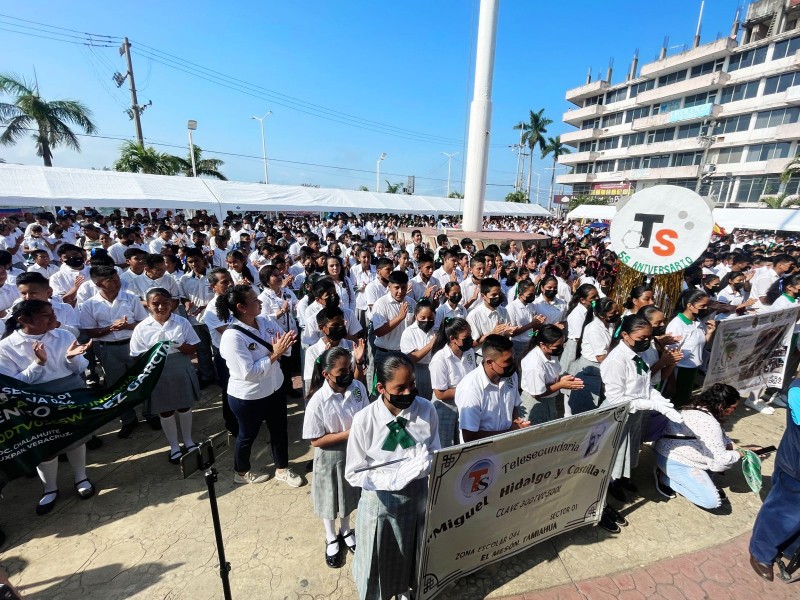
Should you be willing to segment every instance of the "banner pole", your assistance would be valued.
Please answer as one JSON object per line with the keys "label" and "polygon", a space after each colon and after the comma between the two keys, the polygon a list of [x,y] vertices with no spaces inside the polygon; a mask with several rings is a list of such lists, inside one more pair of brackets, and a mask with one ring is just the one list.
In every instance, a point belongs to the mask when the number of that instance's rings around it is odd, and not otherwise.
{"label": "banner pole", "polygon": [[222,580],[223,591],[225,600],[232,600],[229,577],[229,573],[231,569],[230,563],[226,562],[224,547],[224,543],[222,534],[215,489],[215,483],[218,479],[218,473],[216,469],[212,467],[205,471],[205,479],[208,489],[209,499],[220,565],[220,576]]}

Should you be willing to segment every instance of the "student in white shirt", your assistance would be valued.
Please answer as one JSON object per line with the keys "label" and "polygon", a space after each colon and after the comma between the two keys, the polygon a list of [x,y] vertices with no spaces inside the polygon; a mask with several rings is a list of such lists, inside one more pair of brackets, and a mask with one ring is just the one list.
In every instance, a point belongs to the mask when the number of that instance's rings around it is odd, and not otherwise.
{"label": "student in white shirt", "polygon": [[455,282],[451,282],[445,285],[443,297],[439,298],[441,302],[436,310],[436,318],[434,330],[439,331],[445,319],[458,317],[464,319],[467,317],[467,310],[461,303],[462,297],[460,285]]}
{"label": "student in white shirt", "polygon": [[678,362],[675,372],[675,391],[672,398],[674,403],[679,406],[688,402],[692,394],[695,379],[698,371],[703,361],[703,354],[706,343],[711,341],[717,323],[712,320],[707,321],[709,298],[706,292],[698,289],[687,289],[681,295],[678,303],[677,314],[667,326],[666,333],[681,337],[680,348],[684,357]]}
{"label": "student in white shirt", "polygon": [[404,330],[413,323],[416,304],[413,299],[407,296],[408,277],[405,273],[398,271],[390,271],[388,278],[387,294],[378,299],[372,307],[372,326],[375,336],[374,346],[376,359],[383,353],[400,350],[400,342]]}
{"label": "student in white shirt", "polygon": [[424,297],[435,299],[440,288],[438,279],[433,277],[434,265],[434,261],[433,256],[426,254],[422,254],[418,261],[418,273],[410,280],[411,286],[411,295],[414,300],[418,301]]}
{"label": "student in white shirt", "polygon": [[325,274],[331,278],[336,284],[336,288],[342,307],[354,312],[356,305],[356,295],[354,291],[354,286],[349,276],[344,273],[340,258],[335,256],[327,256],[325,264]]}
{"label": "student in white shirt", "polygon": [[50,302],[57,319],[59,328],[63,328],[73,334],[77,339],[80,335],[79,326],[79,313],[71,306],[52,296],[52,291],[47,280],[40,273],[23,273],[17,279],[16,285],[19,295],[17,303],[24,300],[41,300]]}
{"label": "student in white shirt", "polygon": [[[440,449],[437,413],[429,400],[419,397],[415,388],[413,364],[408,357],[398,352],[392,352],[380,357],[375,369],[378,398],[354,416],[348,439],[345,478],[351,485],[362,489],[356,527],[357,546],[353,566],[353,573],[360,600],[396,597],[407,600],[416,575],[418,542],[417,531],[424,516],[424,499],[427,493],[427,477],[431,463],[431,452]],[[380,466],[398,460],[394,465]]]}
{"label": "student in white shirt", "polygon": [[[58,328],[55,315],[50,304],[42,300],[24,300],[18,304],[14,313],[5,323],[5,333],[0,343],[0,373],[26,383],[35,391],[57,393],[78,389],[85,386],[81,374],[89,363],[83,356],[90,344],[79,345],[73,334]],[[58,460],[56,456],[37,465],[37,471],[43,485],[43,494],[36,507],[36,513],[41,516],[51,511],[58,497]],[[95,489],[86,474],[86,446],[82,441],[67,448],[66,454],[72,468],[76,491],[81,499],[87,499],[94,495]]]}
{"label": "student in white shirt", "polygon": [[767,291],[772,284],[785,274],[791,271],[795,265],[793,258],[787,254],[782,254],[773,258],[773,265],[770,269],[765,269],[761,274],[754,276],[751,282],[751,289],[750,296],[759,301],[755,308],[760,308],[764,301]]}
{"label": "student in white shirt", "polygon": [[480,294],[481,282],[485,276],[486,266],[486,259],[481,255],[472,258],[469,263],[470,267],[470,274],[461,283],[462,303],[467,310],[470,311],[480,305]]}
{"label": "student in white shirt", "polygon": [[86,254],[84,250],[76,246],[65,244],[58,249],[58,253],[62,261],[62,265],[58,272],[50,276],[50,282],[54,295],[59,297],[65,302],[74,306],[77,293],[80,286],[83,282],[89,279],[89,267],[86,263]]}
{"label": "student in white shirt", "polygon": [[145,259],[145,265],[144,272],[137,277],[133,278],[127,290],[134,292],[143,302],[148,291],[153,288],[163,288],[168,290],[173,298],[173,308],[177,308],[180,296],[180,290],[176,280],[166,273],[166,264],[163,256],[159,254],[150,254]]}
{"label": "student in white shirt", "polygon": [[[159,414],[161,426],[169,445],[168,462],[179,465],[181,456],[197,448],[192,438],[192,405],[200,399],[199,382],[190,358],[200,340],[189,321],[183,317],[172,314],[173,297],[165,288],[151,288],[146,294],[145,299],[150,315],[136,326],[131,336],[130,345],[131,356],[135,358],[145,353],[159,341],[170,341],[170,346],[161,376],[151,394],[149,411]],[[178,437],[178,422],[179,422],[185,448],[180,447]]]}
{"label": "student in white shirt", "polygon": [[304,312],[304,326],[302,341],[305,346],[312,346],[320,337],[320,332],[317,326],[315,315],[325,306],[337,306],[341,307],[344,314],[347,327],[347,337],[351,340],[355,340],[361,335],[362,331],[360,324],[354,314],[348,309],[340,305],[340,299],[337,293],[335,283],[329,276],[319,276],[312,282],[311,291],[314,301],[310,301]]}
{"label": "student in white shirt", "polygon": [[637,313],[641,308],[655,304],[652,288],[647,285],[640,285],[633,288],[629,293],[628,297],[622,305],[625,310],[622,317]]}
{"label": "student in white shirt", "polygon": [[321,334],[319,340],[305,351],[306,357],[303,374],[304,386],[307,397],[312,377],[316,359],[328,349],[335,347],[340,347],[351,351],[354,357],[356,378],[365,381],[365,340],[361,338],[354,342],[346,338],[347,330],[344,311],[339,307],[332,306],[322,308],[315,316],[316,325]]}
{"label": "student in white shirt", "polygon": [[187,317],[199,339],[195,349],[197,356],[197,370],[201,390],[214,381],[215,373],[213,363],[210,332],[207,326],[198,320],[200,316],[214,297],[214,293],[209,284],[205,258],[200,250],[195,248],[186,248],[185,253],[188,270],[178,281],[178,286],[181,300]]}
{"label": "student in white shirt", "polygon": [[580,378],[585,386],[581,389],[571,391],[565,407],[565,414],[569,416],[595,409],[599,405],[602,383],[600,375],[600,365],[608,353],[612,338],[612,334],[620,320],[617,304],[609,297],[596,300],[591,314],[591,318],[585,326],[579,341],[580,357],[575,363],[572,368],[576,377]]}
{"label": "student in white shirt", "polygon": [[376,277],[376,272],[371,263],[371,256],[368,250],[362,249],[358,255],[358,264],[352,267],[351,272],[351,276],[354,286],[356,301],[355,308],[356,314],[363,328],[366,330],[368,321],[367,316],[368,305],[365,292],[367,287]]}
{"label": "student in white shirt", "polygon": [[543,325],[545,320],[543,316],[535,314],[532,304],[535,297],[535,286],[529,278],[517,283],[518,296],[508,304],[506,309],[509,316],[510,323],[516,328],[511,339],[514,347],[515,360],[519,361],[528,350],[535,331]]}
{"label": "student in white shirt", "polygon": [[557,278],[550,274],[539,281],[538,287],[540,294],[534,302],[534,309],[536,313],[541,315],[545,318],[546,324],[553,324],[564,323],[566,318],[568,303],[558,296],[559,282]]}
{"label": "student in white shirt", "polygon": [[432,399],[432,392],[429,366],[432,356],[431,351],[435,341],[435,314],[431,303],[427,298],[418,302],[414,310],[414,322],[402,332],[400,343],[400,351],[407,355],[415,365],[415,378],[419,395],[427,399]]}
{"label": "student in white shirt", "polygon": [[718,302],[728,304],[733,307],[736,307],[736,312],[719,312],[716,316],[716,320],[722,320],[739,314],[743,314],[746,309],[756,304],[756,299],[748,299],[749,293],[745,290],[746,280],[745,272],[731,271],[724,276],[721,282],[721,289],[717,296]]}
{"label": "student in white shirt", "polygon": [[271,449],[276,468],[275,480],[286,482],[290,487],[299,487],[304,482],[288,465],[287,402],[282,390],[284,380],[278,359],[289,352],[296,336],[295,332],[284,332],[272,318],[260,316],[261,304],[250,285],[234,285],[216,300],[217,315],[222,322],[232,319],[220,338],[220,354],[229,367],[228,393],[230,406],[239,423],[234,455],[234,484],[264,483],[270,475],[252,472],[250,458],[253,444],[264,421],[269,429]]}
{"label": "student in white shirt", "polygon": [[0,318],[5,318],[8,314],[9,310],[20,297],[17,287],[13,283],[9,282],[9,278],[8,273],[5,267],[0,266]]}
{"label": "student in white shirt", "polygon": [[582,284],[577,289],[568,307],[566,322],[566,340],[563,353],[559,360],[562,367],[565,372],[573,375],[572,366],[579,357],[580,352],[579,341],[582,335],[584,326],[588,321],[588,313],[592,310],[594,302],[598,299],[599,294],[596,287],[591,284]]}
{"label": "student in white shirt", "polygon": [[368,284],[364,292],[367,310],[366,317],[368,323],[371,320],[373,307],[376,301],[388,293],[389,278],[393,271],[394,267],[392,260],[387,258],[382,258],[377,261],[376,270],[376,277],[372,282]]}
{"label": "student in white shirt", "polygon": [[513,344],[508,338],[498,335],[488,335],[482,345],[482,363],[459,382],[455,394],[455,402],[458,409],[458,417],[462,442],[469,442],[514,430],[530,426],[530,422],[520,416],[519,409],[521,403],[516,365],[513,355]]}
{"label": "student in white shirt", "polygon": [[574,390],[583,388],[583,382],[578,378],[564,373],[559,361],[564,349],[564,330],[554,325],[545,325],[536,331],[531,339],[530,348],[521,361],[520,366],[522,392],[521,397],[520,416],[527,419],[534,425],[557,419],[563,400],[562,390]]}
{"label": "student in white shirt", "polygon": [[674,382],[673,375],[676,363],[682,358],[682,352],[675,347],[681,340],[666,334],[665,315],[656,305],[641,307],[638,314],[646,318],[652,327],[653,341],[650,348],[640,354],[650,368],[651,384],[663,393],[667,389],[671,389]]}
{"label": "student in white shirt", "polygon": [[457,266],[458,262],[458,253],[451,249],[447,249],[442,256],[442,266],[433,273],[431,279],[438,282],[438,286],[442,288],[449,282],[460,282],[463,278],[460,270]]}
{"label": "student in white shirt", "polygon": [[[356,546],[355,532],[350,528],[350,515],[357,507],[361,489],[351,485],[345,478],[347,443],[354,416],[370,404],[367,390],[354,371],[352,365],[354,358],[346,348],[333,347],[326,350],[313,362],[314,368],[308,392],[309,399],[305,409],[303,428],[303,438],[309,440],[314,448],[313,475],[311,494],[314,514],[323,521],[326,539],[325,562],[330,568],[341,568],[344,557],[340,539],[350,552],[355,554]],[[340,519],[340,526],[337,533],[336,518]]]}
{"label": "student in white shirt", "polygon": [[502,307],[503,297],[499,280],[487,276],[481,282],[481,293],[482,303],[468,314],[467,319],[470,325],[475,345],[480,346],[488,335],[500,335],[508,338],[513,335],[515,328],[511,323],[506,309]]}
{"label": "student in white shirt", "polygon": [[37,272],[42,274],[45,278],[49,279],[51,276],[59,271],[59,266],[51,262],[50,254],[45,250],[34,250],[31,254],[34,263],[27,268],[27,272]]}
{"label": "student in white shirt", "polygon": [[470,326],[466,319],[461,317],[446,317],[440,325],[431,353],[432,357],[429,365],[431,384],[433,391],[433,403],[439,417],[439,435],[443,448],[459,444],[458,410],[455,404],[456,387],[467,374],[477,367],[477,359],[473,344]]}

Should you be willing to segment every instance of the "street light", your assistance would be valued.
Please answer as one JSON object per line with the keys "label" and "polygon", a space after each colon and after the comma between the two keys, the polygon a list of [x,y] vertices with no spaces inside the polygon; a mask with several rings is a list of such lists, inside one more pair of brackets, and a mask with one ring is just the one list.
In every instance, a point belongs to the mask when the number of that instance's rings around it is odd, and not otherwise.
{"label": "street light", "polygon": [[376,192],[380,192],[380,165],[381,161],[385,160],[387,156],[387,152],[383,152],[380,156],[376,163]]}
{"label": "street light", "polygon": [[264,169],[264,178],[265,184],[269,184],[268,175],[268,167],[266,155],[265,143],[264,124],[264,120],[273,112],[270,110],[261,117],[251,116],[251,119],[259,121],[261,129],[262,152],[262,156]]}
{"label": "street light", "polygon": [[187,126],[188,128],[189,146],[192,168],[193,177],[197,178],[196,162],[193,143],[192,132],[197,129],[197,120],[188,120]]}
{"label": "street light", "polygon": [[451,162],[452,158],[461,152],[457,152],[452,154],[442,152],[442,154],[448,157],[448,167],[447,190],[447,197],[449,197],[450,192],[451,170]]}

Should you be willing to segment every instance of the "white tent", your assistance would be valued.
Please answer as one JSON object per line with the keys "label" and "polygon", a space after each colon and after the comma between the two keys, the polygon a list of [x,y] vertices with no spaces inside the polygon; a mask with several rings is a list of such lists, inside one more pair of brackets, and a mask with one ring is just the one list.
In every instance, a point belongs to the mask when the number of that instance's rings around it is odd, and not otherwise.
{"label": "white tent", "polygon": [[[229,211],[279,211],[324,212],[335,211],[356,213],[373,212],[396,214],[449,215],[461,214],[463,200],[428,196],[404,195],[306,187],[221,181],[206,179],[33,166],[0,164],[0,206],[57,205],[71,206],[205,209],[222,217]],[[500,202],[485,202],[484,214],[494,216],[551,216],[547,210],[537,205]]]}
{"label": "white tent", "polygon": [[613,218],[616,212],[616,207],[612,205],[580,205],[567,214],[567,219],[589,219],[596,220],[600,219],[605,220],[609,220]]}
{"label": "white tent", "polygon": [[714,209],[713,215],[716,223],[729,231],[737,228],[767,230],[800,231],[800,210],[792,209],[740,208],[725,209]]}

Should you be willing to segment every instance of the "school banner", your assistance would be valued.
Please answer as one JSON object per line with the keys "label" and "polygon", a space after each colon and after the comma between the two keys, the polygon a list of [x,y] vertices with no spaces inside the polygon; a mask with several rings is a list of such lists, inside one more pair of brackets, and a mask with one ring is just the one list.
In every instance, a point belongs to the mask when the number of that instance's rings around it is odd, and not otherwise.
{"label": "school banner", "polygon": [[111,389],[104,391],[81,389],[55,394],[31,391],[29,386],[12,378],[0,375],[0,488],[10,480],[33,471],[38,464],[60,452],[148,398],[162,371],[170,343],[160,342],[140,357],[133,366]]}
{"label": "school banner", "polygon": [[601,515],[615,453],[621,439],[628,412],[628,403],[605,408],[436,452],[433,459],[418,575],[417,599],[426,600],[433,598],[455,580],[564,532],[599,521]]}
{"label": "school banner", "polygon": [[792,348],[793,330],[800,314],[800,306],[784,309],[718,320],[703,388],[706,389],[716,383],[725,383],[745,392],[764,387],[782,387],[786,363]]}

